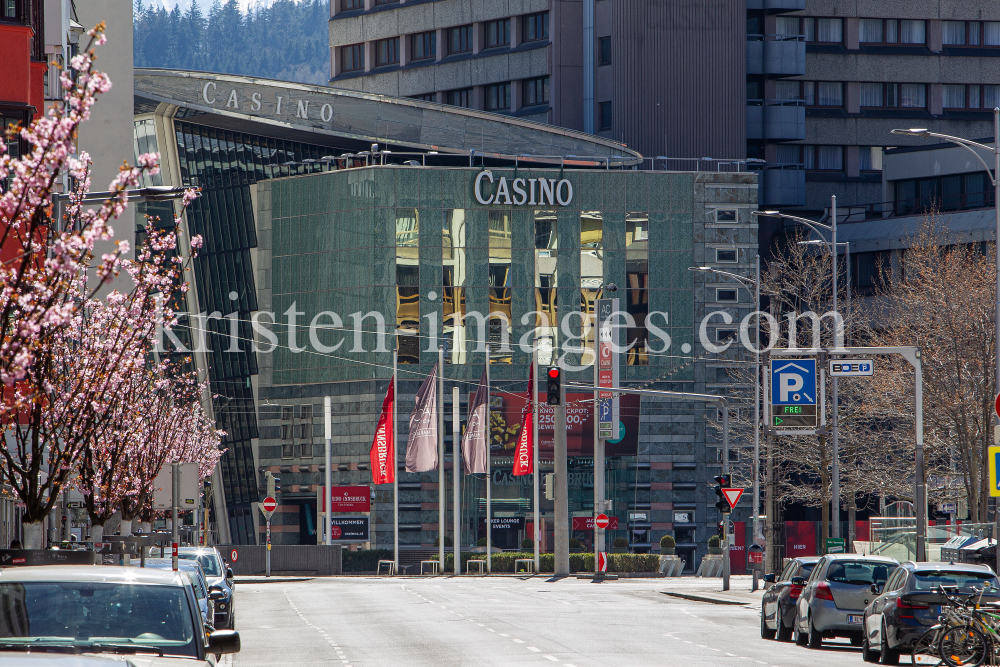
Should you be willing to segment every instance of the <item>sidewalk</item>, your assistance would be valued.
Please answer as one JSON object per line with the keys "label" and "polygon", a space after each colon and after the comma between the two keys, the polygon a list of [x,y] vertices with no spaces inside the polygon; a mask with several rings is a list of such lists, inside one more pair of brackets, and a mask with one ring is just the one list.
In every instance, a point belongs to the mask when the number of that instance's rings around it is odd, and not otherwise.
{"label": "sidewalk", "polygon": [[722,578],[692,578],[668,579],[668,585],[660,592],[673,597],[695,601],[715,604],[738,605],[759,605],[763,595],[763,580],[758,580],[759,590],[751,593],[752,577],[748,575],[737,575],[730,578],[730,591],[722,591]]}
{"label": "sidewalk", "polygon": [[240,584],[280,583],[298,582],[311,580],[317,577],[310,576],[272,575],[270,578],[262,574],[260,575],[239,575],[234,577],[235,583]]}

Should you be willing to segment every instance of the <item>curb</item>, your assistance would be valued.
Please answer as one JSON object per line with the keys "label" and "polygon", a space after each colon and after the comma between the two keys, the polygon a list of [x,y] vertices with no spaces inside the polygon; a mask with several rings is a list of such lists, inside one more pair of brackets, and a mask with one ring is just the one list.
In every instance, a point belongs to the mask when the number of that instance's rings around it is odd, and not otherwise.
{"label": "curb", "polygon": [[708,603],[712,604],[731,605],[753,605],[756,601],[740,601],[727,598],[716,597],[708,595],[693,594],[670,591],[660,591],[664,594],[669,596],[688,600]]}
{"label": "curb", "polygon": [[277,583],[284,583],[310,581],[316,577],[274,577],[268,578],[263,576],[255,577],[240,578],[235,580],[235,584],[254,584]]}

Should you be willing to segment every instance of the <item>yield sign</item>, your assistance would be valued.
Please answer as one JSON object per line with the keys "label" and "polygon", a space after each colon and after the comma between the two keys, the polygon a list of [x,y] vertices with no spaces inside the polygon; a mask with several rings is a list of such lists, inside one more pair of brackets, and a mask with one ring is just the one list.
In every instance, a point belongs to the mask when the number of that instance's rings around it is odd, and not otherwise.
{"label": "yield sign", "polygon": [[731,508],[734,510],[744,490],[743,488],[721,488],[722,493],[728,502]]}

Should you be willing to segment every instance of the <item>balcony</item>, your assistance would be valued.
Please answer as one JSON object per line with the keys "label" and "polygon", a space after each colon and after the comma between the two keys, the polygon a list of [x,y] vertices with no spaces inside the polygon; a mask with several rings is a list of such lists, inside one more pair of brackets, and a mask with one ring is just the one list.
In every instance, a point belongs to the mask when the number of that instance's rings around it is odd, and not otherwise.
{"label": "balcony", "polygon": [[747,73],[753,75],[760,75],[776,77],[796,76],[805,75],[805,56],[806,52],[804,36],[788,35],[772,35],[750,34],[747,40]]}
{"label": "balcony", "polygon": [[792,11],[796,11],[805,9],[805,0],[747,0],[747,9],[752,10],[767,10],[774,13]]}
{"label": "balcony", "polygon": [[748,100],[747,113],[747,140],[788,141],[805,140],[805,109],[803,100]]}
{"label": "balcony", "polygon": [[760,172],[759,206],[763,207],[784,206],[801,206],[805,204],[805,172],[800,164],[772,164]]}

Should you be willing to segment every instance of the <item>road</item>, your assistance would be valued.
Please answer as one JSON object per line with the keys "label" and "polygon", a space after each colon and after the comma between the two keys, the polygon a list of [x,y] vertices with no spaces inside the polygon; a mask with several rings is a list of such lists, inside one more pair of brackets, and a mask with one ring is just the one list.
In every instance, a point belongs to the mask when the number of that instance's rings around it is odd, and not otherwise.
{"label": "road", "polygon": [[618,666],[736,665],[778,667],[863,665],[859,650],[840,640],[819,651],[759,638],[759,605],[718,605],[678,599],[662,593],[671,584],[661,578],[594,583],[589,580],[503,577],[481,578],[341,577],[307,581],[240,585],[237,594],[237,625],[244,649],[231,662],[238,667],[285,665],[339,665],[345,667],[561,665],[565,667]]}

